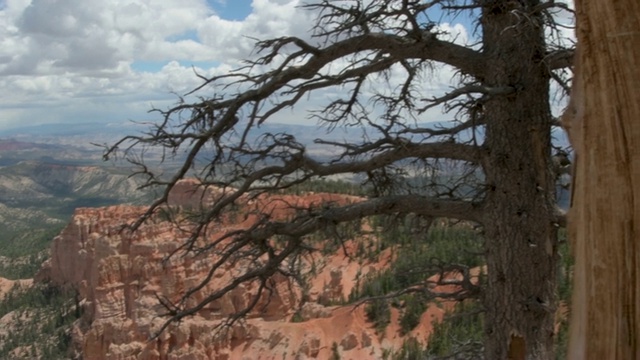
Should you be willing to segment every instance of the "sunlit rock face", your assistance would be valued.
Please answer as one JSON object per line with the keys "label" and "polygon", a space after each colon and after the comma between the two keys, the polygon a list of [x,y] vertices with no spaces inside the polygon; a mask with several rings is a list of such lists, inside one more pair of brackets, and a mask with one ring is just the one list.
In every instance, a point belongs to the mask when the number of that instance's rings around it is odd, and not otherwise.
{"label": "sunlit rock face", "polygon": [[[442,319],[444,311],[442,307],[431,306],[423,315],[421,325],[402,337],[400,333],[398,309],[392,308],[391,321],[384,334],[377,333],[372,324],[367,321],[363,306],[334,306],[349,297],[358,276],[387,267],[391,260],[391,252],[382,252],[375,262],[345,255],[344,249],[352,256],[360,243],[370,241],[367,234],[347,241],[333,253],[319,252],[309,261],[314,263],[314,271],[309,273],[308,288],[305,297],[300,286],[287,277],[274,276],[270,293],[263,295],[254,310],[242,321],[237,322],[225,331],[217,331],[217,326],[230,315],[246,306],[258,289],[258,283],[243,284],[220,299],[207,305],[193,316],[171,325],[158,336],[154,336],[165,321],[166,308],[160,304],[159,299],[179,300],[183,294],[206,278],[212,265],[219,258],[214,254],[194,255],[175,252],[189,234],[163,216],[155,215],[133,233],[123,226],[135,222],[145,211],[145,207],[113,206],[102,208],[78,208],[70,223],[53,242],[51,256],[38,275],[36,281],[51,281],[57,284],[75,287],[79,292],[84,309],[83,317],[75,325],[72,338],[85,359],[327,359],[337,350],[343,359],[381,358],[384,349],[399,348],[406,338],[413,337],[425,344],[431,330],[432,321]],[[217,228],[208,235],[212,238],[229,230],[246,228],[254,224],[259,213],[268,213],[275,218],[284,218],[292,215],[291,205],[303,208],[329,201],[342,204],[357,202],[362,198],[330,194],[311,193],[304,195],[275,195],[239,202],[235,214],[216,224]],[[169,205],[174,209],[192,209],[209,206],[222,193],[220,189],[201,189],[194,180],[180,182],[169,197]],[[241,261],[213,273],[212,280],[188,300],[187,305],[194,305],[242,272],[246,265]]]}

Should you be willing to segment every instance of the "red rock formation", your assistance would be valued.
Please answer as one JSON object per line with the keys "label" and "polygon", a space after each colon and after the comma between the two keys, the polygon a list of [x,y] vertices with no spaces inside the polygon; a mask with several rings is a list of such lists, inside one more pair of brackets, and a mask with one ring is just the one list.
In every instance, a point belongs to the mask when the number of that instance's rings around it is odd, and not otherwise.
{"label": "red rock formation", "polygon": [[[157,338],[150,340],[166,319],[160,315],[166,310],[158,302],[157,295],[166,297],[174,301],[204,278],[214,260],[214,256],[183,256],[179,253],[167,260],[166,255],[177,249],[186,235],[170,222],[157,219],[146,223],[133,233],[123,229],[122,225],[134,221],[145,211],[143,207],[115,206],[96,209],[83,208],[76,211],[71,222],[54,241],[51,257],[37,278],[77,287],[84,304],[84,315],[72,334],[85,359],[285,359],[330,358],[334,342],[343,359],[381,358],[384,348],[399,348],[406,337],[414,337],[424,343],[428,337],[432,320],[442,318],[444,310],[433,305],[423,316],[422,325],[404,337],[400,336],[398,309],[392,309],[392,323],[383,334],[377,334],[372,324],[367,322],[363,306],[321,306],[348,296],[355,283],[356,276],[388,266],[390,254],[383,254],[377,263],[353,261],[340,251],[325,258],[318,256],[317,260],[323,265],[310,281],[309,301],[301,307],[301,291],[284,277],[276,278],[275,290],[244,321],[237,323],[227,332],[220,333],[213,330],[226,316],[242,308],[256,291],[256,284],[246,284],[206,307],[197,314],[171,326]],[[359,201],[359,198],[325,194],[310,194],[303,196],[284,195],[259,197],[244,205],[243,211],[258,210],[278,217],[290,215],[290,205],[305,206],[330,201],[343,203]],[[179,184],[168,200],[172,206],[195,207],[214,198],[217,190],[194,190],[196,183],[187,181]],[[190,301],[193,305],[234,275],[241,263],[213,277],[212,281]],[[235,224],[220,224],[219,231],[249,226],[254,219],[250,216]],[[346,242],[346,247],[355,249],[356,241],[368,241],[362,238]],[[291,317],[298,311],[304,322],[291,322]]]}

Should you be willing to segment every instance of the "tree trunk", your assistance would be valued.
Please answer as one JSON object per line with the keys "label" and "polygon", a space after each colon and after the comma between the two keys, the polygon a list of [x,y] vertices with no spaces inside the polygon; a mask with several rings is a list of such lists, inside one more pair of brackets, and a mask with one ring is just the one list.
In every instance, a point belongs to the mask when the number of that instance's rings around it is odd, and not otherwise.
{"label": "tree trunk", "polygon": [[577,156],[574,173],[573,200],[569,215],[569,230],[576,257],[572,308],[569,359],[640,359],[640,198],[640,67],[640,2],[635,0],[597,1],[576,1],[577,18],[578,52],[576,75],[570,108],[565,118]]}
{"label": "tree trunk", "polygon": [[526,21],[513,15],[512,11],[528,11],[537,1],[504,2],[495,0],[494,5],[485,7],[482,18],[485,53],[492,65],[484,84],[491,87],[515,87],[516,93],[489,100],[483,109],[486,120],[486,144],[489,151],[484,167],[489,188],[485,220],[488,284],[484,299],[485,309],[485,358],[490,359],[553,359],[553,345],[557,249],[556,232],[552,219],[555,203],[555,187],[552,175],[549,94],[549,74],[544,62],[545,42],[541,18],[534,14]]}

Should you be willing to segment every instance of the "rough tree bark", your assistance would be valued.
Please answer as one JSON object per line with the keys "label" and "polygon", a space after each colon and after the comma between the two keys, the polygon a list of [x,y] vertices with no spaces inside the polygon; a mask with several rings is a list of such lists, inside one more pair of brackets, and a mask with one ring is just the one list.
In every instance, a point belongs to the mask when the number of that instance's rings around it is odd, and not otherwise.
{"label": "rough tree bark", "polygon": [[552,216],[555,205],[555,187],[550,160],[551,139],[550,128],[552,119],[549,106],[549,72],[542,60],[545,49],[544,28],[538,20],[522,21],[512,15],[520,3],[499,1],[483,11],[485,53],[490,65],[486,80],[488,86],[515,86],[516,94],[499,99],[490,99],[485,108],[486,117],[492,119],[486,126],[486,143],[489,151],[485,168],[487,183],[491,186],[486,205],[485,220],[488,281],[484,302],[487,313],[486,332],[485,355],[486,359],[553,359],[553,354],[555,291],[557,248],[556,230]]}
{"label": "rough tree bark", "polygon": [[569,215],[569,230],[576,259],[574,271],[575,284],[572,305],[569,359],[640,359],[640,86],[640,2],[633,0],[605,1],[583,0],[576,2],[578,48],[576,74],[570,108],[565,120],[577,157],[574,173],[573,200]]}

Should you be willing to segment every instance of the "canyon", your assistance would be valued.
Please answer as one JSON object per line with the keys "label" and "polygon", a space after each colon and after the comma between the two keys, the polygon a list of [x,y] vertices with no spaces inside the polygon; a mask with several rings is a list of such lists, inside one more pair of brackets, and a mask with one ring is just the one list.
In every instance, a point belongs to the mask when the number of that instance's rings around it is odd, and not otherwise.
{"label": "canyon", "polygon": [[[167,310],[158,299],[178,301],[185,292],[198,285],[218,258],[209,252],[197,255],[181,252],[179,248],[189,233],[165,216],[154,215],[133,232],[125,226],[136,221],[147,210],[144,206],[118,205],[109,207],[76,209],[71,221],[53,241],[51,255],[35,278],[36,283],[46,282],[76,290],[83,315],[71,327],[72,346],[76,357],[87,359],[301,359],[322,358],[359,359],[382,358],[400,349],[405,341],[412,338],[425,345],[436,322],[440,322],[452,303],[431,303],[421,316],[419,325],[409,332],[403,332],[399,324],[402,307],[391,307],[391,323],[381,332],[367,318],[364,304],[346,304],[345,300],[364,277],[390,266],[393,258],[392,250],[386,249],[373,259],[355,256],[357,249],[366,248],[373,241],[371,233],[364,232],[345,241],[334,252],[317,251],[307,263],[309,270],[305,289],[288,277],[277,275],[272,279],[270,293],[260,297],[257,305],[245,318],[227,327],[220,327],[230,315],[244,308],[257,292],[256,283],[242,284],[221,298],[207,305],[195,314],[170,325],[162,333],[157,332],[168,318],[163,315]],[[360,201],[358,197],[321,193],[305,193],[300,195],[274,194],[238,201],[238,212],[246,216],[228,218],[218,223],[211,237],[236,229],[244,229],[254,224],[258,212],[267,212],[276,217],[291,216],[292,206],[310,208],[329,201],[343,204]],[[218,189],[202,189],[194,180],[184,180],[175,187],[169,197],[168,208],[194,211],[211,201]],[[212,292],[233,280],[246,264],[238,262],[216,272],[210,282],[188,299],[189,305],[195,305]]]}

